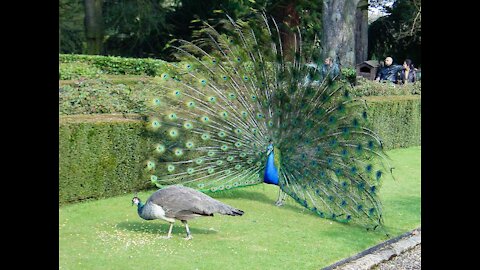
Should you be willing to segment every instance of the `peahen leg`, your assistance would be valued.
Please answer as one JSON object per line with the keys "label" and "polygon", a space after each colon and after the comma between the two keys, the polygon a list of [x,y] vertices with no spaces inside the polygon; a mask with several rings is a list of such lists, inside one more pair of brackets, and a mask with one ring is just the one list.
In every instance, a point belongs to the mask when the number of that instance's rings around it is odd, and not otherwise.
{"label": "peahen leg", "polygon": [[187,234],[187,237],[183,239],[188,240],[192,239],[192,237],[186,220],[182,220],[182,222],[185,226]]}
{"label": "peahen leg", "polygon": [[277,201],[275,203],[276,206],[282,206],[286,197],[286,193],[284,192],[279,188],[279,195]]}
{"label": "peahen leg", "polygon": [[172,237],[171,234],[174,223],[172,222],[171,221],[170,226],[167,236],[164,236],[161,238],[168,239]]}

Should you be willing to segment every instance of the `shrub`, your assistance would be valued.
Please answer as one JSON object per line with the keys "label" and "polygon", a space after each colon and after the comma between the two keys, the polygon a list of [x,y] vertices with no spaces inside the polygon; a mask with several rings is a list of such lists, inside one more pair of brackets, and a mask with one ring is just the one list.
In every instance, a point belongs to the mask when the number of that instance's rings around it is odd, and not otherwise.
{"label": "shrub", "polygon": [[69,62],[67,63],[60,63],[59,68],[59,76],[60,80],[69,80],[83,78],[94,78],[99,77],[99,75],[103,73],[100,69],[89,64],[80,62],[76,63]]}
{"label": "shrub", "polygon": [[145,102],[147,96],[156,86],[156,84],[139,78],[137,82],[132,86],[121,83],[115,83],[108,79],[98,78],[100,79],[82,80],[77,81],[72,84],[65,85],[60,88],[59,97],[59,113],[62,115],[85,114],[127,113],[144,113],[147,109]]}
{"label": "shrub", "polygon": [[104,198],[135,191],[139,189],[150,187],[150,183],[145,181],[140,177],[142,162],[151,142],[143,136],[143,125],[140,121],[115,115],[95,116],[65,116],[60,118],[59,143],[59,204],[95,198]]}
{"label": "shrub", "polygon": [[411,96],[366,97],[368,120],[372,130],[376,131],[383,141],[385,149],[390,149],[421,145],[421,100],[420,96]]}
{"label": "shrub", "polygon": [[358,97],[367,96],[379,96],[402,95],[421,95],[421,83],[422,82],[418,81],[412,84],[408,84],[402,85],[390,83],[386,83],[369,80],[362,77],[358,77],[357,84],[353,87],[352,92],[352,96]]}
{"label": "shrub", "polygon": [[169,63],[162,60],[147,58],[128,58],[111,56],[89,55],[63,54],[59,54],[59,63],[86,63],[98,69],[107,74],[122,75],[128,74],[129,75],[138,75],[157,76],[167,69],[166,65]]}
{"label": "shrub", "polygon": [[355,85],[356,83],[356,72],[355,68],[342,68],[341,71],[342,78],[348,81],[351,85]]}

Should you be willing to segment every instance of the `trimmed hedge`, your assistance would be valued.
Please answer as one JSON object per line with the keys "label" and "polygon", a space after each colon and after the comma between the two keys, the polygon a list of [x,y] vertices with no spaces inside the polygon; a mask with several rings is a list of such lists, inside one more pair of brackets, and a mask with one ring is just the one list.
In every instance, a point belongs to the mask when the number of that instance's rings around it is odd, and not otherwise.
{"label": "trimmed hedge", "polygon": [[[119,115],[77,115],[75,116],[60,116],[59,149],[60,161],[59,184],[59,204],[70,203],[90,199],[104,198],[153,187],[151,183],[142,177],[143,162],[152,141],[145,133],[142,121],[138,115],[127,115],[123,117]],[[419,96],[391,96],[389,97],[369,97],[365,98],[368,107],[367,112],[371,128],[377,131],[384,141],[385,149],[420,145],[420,138],[421,100]]]}
{"label": "trimmed hedge", "polygon": [[81,80],[68,84],[60,85],[59,90],[59,115],[94,114],[131,113],[144,113],[147,109],[145,103],[149,95],[159,87],[159,84],[154,81],[152,77],[139,76],[136,80],[119,82],[108,78],[102,78],[85,80]]}
{"label": "trimmed hedge", "polygon": [[129,75],[140,75],[157,76],[169,69],[167,66],[168,62],[162,60],[149,58],[130,58],[110,56],[92,55],[64,54],[59,54],[60,72],[60,77],[68,77],[62,73],[66,72],[67,63],[84,63],[89,64],[107,74],[122,75],[128,74]]}
{"label": "trimmed hedge", "polygon": [[151,183],[144,181],[139,176],[141,172],[141,165],[145,158],[145,152],[151,144],[150,140],[144,136],[143,123],[135,116],[124,117],[116,115],[108,115],[86,116],[65,116],[60,118],[59,141],[59,204],[91,199],[104,198],[151,187]]}
{"label": "trimmed hedge", "polygon": [[376,131],[383,140],[385,149],[402,148],[412,146],[421,145],[421,100],[420,96],[382,96],[375,97],[365,97],[366,102],[368,107],[367,112],[372,129]]}
{"label": "trimmed hedge", "polygon": [[369,80],[362,77],[359,77],[356,84],[353,88],[351,93],[353,97],[379,96],[398,96],[417,95],[421,95],[421,80],[414,83],[410,83],[402,85],[398,84],[390,83],[386,83]]}
{"label": "trimmed hedge", "polygon": [[90,64],[81,62],[73,62],[71,63],[60,63],[59,70],[59,76],[60,80],[70,80],[84,78],[95,78],[99,77],[102,73],[100,69]]}

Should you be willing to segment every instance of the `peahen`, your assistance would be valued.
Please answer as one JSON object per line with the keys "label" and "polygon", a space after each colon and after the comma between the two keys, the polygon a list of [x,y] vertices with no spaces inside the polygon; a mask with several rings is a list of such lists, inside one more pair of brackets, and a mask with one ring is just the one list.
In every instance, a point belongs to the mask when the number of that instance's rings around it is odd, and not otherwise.
{"label": "peahen", "polygon": [[279,196],[276,204],[280,206],[288,195],[301,205],[322,217],[344,222],[356,221],[370,228],[375,228],[383,223],[381,204],[377,195],[386,166],[387,157],[384,152],[382,142],[378,135],[368,127],[365,104],[357,101],[351,97],[348,85],[341,80],[318,80],[318,69],[309,67],[308,63],[319,63],[314,46],[303,42],[299,31],[294,35],[293,50],[288,50],[283,47],[277,24],[274,19],[262,13],[245,20],[234,21],[229,15],[218,27],[223,27],[223,35],[205,21],[193,41],[177,40],[176,45],[172,45],[180,62],[160,76],[164,82],[149,102],[152,108],[145,125],[155,138],[145,166],[148,178],[159,187],[172,184],[181,184],[202,191],[218,191],[256,184],[265,183],[279,186]]}
{"label": "peahen", "polygon": [[240,216],[244,214],[242,210],[234,208],[210,197],[194,189],[182,186],[173,185],[158,190],[149,197],[144,204],[136,195],[133,198],[131,203],[137,205],[137,211],[139,216],[146,220],[152,220],[159,219],[164,220],[170,223],[169,231],[165,238],[171,238],[171,233],[175,220],[180,220],[185,226],[187,237],[184,239],[188,240],[192,238],[187,221],[188,220],[204,216],[212,216],[217,213],[234,216]]}

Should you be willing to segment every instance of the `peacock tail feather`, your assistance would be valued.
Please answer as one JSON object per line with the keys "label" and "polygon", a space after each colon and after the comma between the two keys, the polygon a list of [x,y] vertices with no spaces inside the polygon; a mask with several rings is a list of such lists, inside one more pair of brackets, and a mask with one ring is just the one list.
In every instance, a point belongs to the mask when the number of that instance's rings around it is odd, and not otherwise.
{"label": "peacock tail feather", "polygon": [[300,34],[295,34],[293,51],[283,49],[277,22],[263,13],[255,16],[246,21],[235,21],[228,17],[220,23],[227,34],[221,34],[212,26],[205,22],[193,41],[177,40],[173,47],[180,62],[171,66],[171,71],[160,76],[165,82],[150,99],[152,113],[145,125],[157,142],[151,147],[149,159],[145,163],[145,171],[150,180],[158,186],[180,183],[203,191],[217,191],[262,183],[269,143],[274,143],[274,163],[279,173],[279,187],[297,202],[322,217],[343,221],[355,220],[361,223],[382,225],[382,209],[377,194],[385,168],[384,161],[387,157],[383,151],[382,141],[368,126],[368,116],[362,103],[352,99],[349,93],[349,85],[340,80],[318,80],[318,71],[307,66],[308,62],[317,61],[312,48],[304,48]]}

